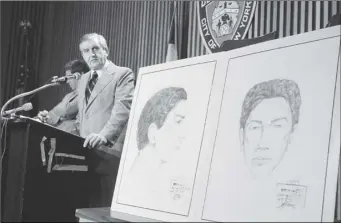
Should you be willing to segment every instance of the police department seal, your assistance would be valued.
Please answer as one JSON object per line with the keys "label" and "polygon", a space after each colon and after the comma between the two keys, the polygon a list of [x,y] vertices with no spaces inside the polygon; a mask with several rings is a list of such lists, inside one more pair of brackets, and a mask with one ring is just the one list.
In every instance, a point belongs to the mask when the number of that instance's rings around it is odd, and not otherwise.
{"label": "police department seal", "polygon": [[236,40],[243,39],[246,35],[252,20],[253,15],[257,5],[257,1],[201,1],[197,3],[199,23],[199,27],[201,35],[207,49],[210,53],[219,52],[219,49],[222,43],[227,40]]}

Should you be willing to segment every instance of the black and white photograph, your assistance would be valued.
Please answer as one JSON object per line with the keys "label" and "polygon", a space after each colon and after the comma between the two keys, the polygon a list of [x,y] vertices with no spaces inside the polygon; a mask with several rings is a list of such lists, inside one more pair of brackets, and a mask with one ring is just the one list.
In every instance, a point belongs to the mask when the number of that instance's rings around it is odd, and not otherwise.
{"label": "black and white photograph", "polygon": [[1,16],[0,141],[0,222],[195,222],[270,221],[341,222],[340,109],[340,72],[341,0],[295,0],[173,1],[169,0],[151,1],[103,1],[1,0],[0,5]]}

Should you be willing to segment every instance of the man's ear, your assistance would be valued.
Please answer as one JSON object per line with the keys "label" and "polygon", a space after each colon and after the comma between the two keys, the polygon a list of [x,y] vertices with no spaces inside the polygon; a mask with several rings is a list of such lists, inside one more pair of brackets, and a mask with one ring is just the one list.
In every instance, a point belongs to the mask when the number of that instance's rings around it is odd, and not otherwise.
{"label": "man's ear", "polygon": [[243,128],[240,128],[239,133],[240,146],[241,152],[243,150],[244,136],[244,132]]}
{"label": "man's ear", "polygon": [[157,127],[155,123],[152,123],[148,128],[148,140],[150,144],[155,145],[156,141],[156,136],[158,128]]}
{"label": "man's ear", "polygon": [[292,140],[293,136],[294,138],[293,133],[295,132],[297,125],[296,123],[292,128],[290,135],[288,137],[288,143],[290,144]]}
{"label": "man's ear", "polygon": [[107,49],[103,48],[103,49],[106,53],[106,57],[110,56],[109,55],[109,49]]}

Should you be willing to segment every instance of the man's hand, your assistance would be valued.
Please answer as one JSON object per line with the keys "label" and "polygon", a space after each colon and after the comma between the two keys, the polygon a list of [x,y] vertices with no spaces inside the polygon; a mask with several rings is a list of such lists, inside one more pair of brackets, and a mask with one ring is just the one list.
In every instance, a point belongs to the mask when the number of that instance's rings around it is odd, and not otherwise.
{"label": "man's hand", "polygon": [[38,112],[37,118],[41,121],[44,122],[46,122],[49,117],[48,115],[48,111],[45,110],[43,111]]}
{"label": "man's hand", "polygon": [[87,147],[89,146],[90,148],[94,148],[98,147],[107,143],[107,139],[103,136],[102,136],[99,134],[91,133],[93,134],[88,135],[85,140],[83,146],[83,147]]}

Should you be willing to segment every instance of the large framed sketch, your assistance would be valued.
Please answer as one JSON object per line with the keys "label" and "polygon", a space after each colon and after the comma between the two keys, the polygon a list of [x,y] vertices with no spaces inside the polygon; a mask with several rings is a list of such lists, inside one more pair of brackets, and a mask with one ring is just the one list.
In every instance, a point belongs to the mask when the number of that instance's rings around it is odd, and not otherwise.
{"label": "large framed sketch", "polygon": [[340,149],[340,26],[338,26],[254,45],[235,50],[151,66],[140,69],[112,203],[111,210],[158,221],[195,221],[204,222],[251,221],[334,221]]}
{"label": "large framed sketch", "polygon": [[127,135],[127,142],[128,152],[122,157],[123,171],[118,189],[117,203],[124,205],[129,205],[162,212],[186,216],[188,215],[197,168],[207,112],[210,93],[215,72],[216,61],[203,62],[186,66],[149,72],[140,73],[141,77],[139,81],[135,97],[135,103],[132,113],[131,125]]}
{"label": "large framed sketch", "polygon": [[[330,37],[318,42],[312,41],[275,49],[263,52],[234,57],[229,59],[225,88],[215,142],[203,214],[203,219],[214,221],[311,221],[322,220],[322,212],[328,164],[329,146],[336,85],[340,37]],[[325,58],[321,64],[321,56]],[[249,65],[242,68],[243,63]]]}

